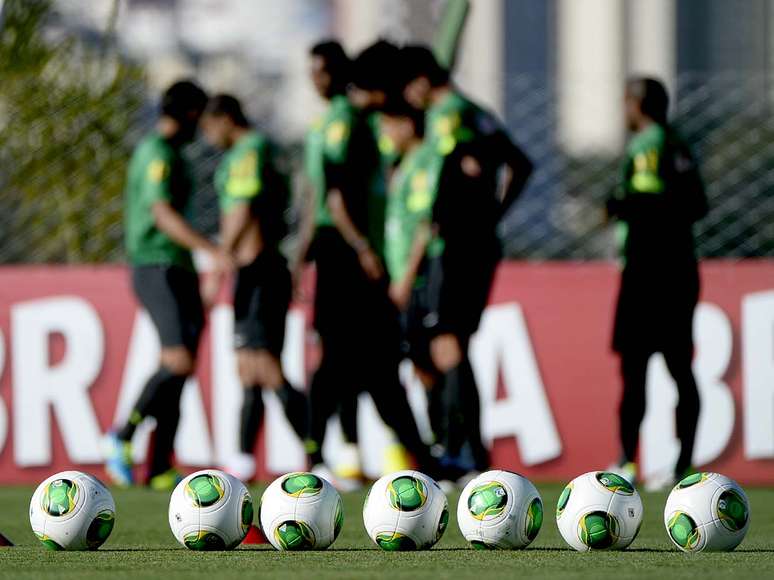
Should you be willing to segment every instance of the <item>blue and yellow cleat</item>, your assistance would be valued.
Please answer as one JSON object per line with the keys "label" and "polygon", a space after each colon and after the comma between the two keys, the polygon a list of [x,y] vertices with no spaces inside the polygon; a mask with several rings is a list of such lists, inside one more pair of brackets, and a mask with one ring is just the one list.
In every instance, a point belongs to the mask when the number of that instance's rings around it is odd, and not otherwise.
{"label": "blue and yellow cleat", "polygon": [[134,484],[134,480],[132,470],[131,447],[130,443],[122,440],[117,437],[115,433],[111,432],[106,435],[104,440],[105,468],[107,474],[112,483],[120,487],[128,487]]}
{"label": "blue and yellow cleat", "polygon": [[172,468],[160,474],[151,477],[148,482],[148,486],[155,491],[162,491],[169,492],[173,491],[178,484],[182,481],[183,477],[176,469]]}

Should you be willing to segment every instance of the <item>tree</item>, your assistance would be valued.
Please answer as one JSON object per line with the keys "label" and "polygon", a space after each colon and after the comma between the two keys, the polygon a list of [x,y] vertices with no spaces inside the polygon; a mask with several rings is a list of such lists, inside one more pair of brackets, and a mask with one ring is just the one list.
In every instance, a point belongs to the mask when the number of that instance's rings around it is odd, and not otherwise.
{"label": "tree", "polygon": [[3,6],[3,26],[0,35],[0,262],[94,262],[117,259],[121,254],[121,217],[125,168],[131,153],[131,130],[146,93],[142,73],[137,66],[123,61],[104,47],[94,47],[69,37],[53,39],[46,35],[46,24],[52,13],[52,0],[6,0]]}

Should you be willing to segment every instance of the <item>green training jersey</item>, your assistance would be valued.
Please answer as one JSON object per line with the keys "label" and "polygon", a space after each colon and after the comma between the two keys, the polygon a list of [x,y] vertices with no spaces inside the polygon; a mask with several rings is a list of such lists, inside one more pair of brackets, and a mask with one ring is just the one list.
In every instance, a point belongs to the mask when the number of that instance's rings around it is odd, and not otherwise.
{"label": "green training jersey", "polygon": [[307,136],[305,150],[305,170],[312,185],[315,197],[315,227],[334,226],[327,205],[327,192],[334,187],[347,189],[345,198],[354,222],[368,238],[375,251],[382,253],[384,230],[384,216],[386,197],[383,162],[378,146],[378,120],[375,115],[368,115],[356,109],[344,95],[336,95],[331,101],[327,112],[311,129]]}
{"label": "green training jersey", "polygon": [[[424,222],[429,223],[432,219],[433,205],[437,195],[438,181],[444,161],[428,143],[424,143],[405,156],[396,170],[391,184],[387,202],[387,215],[385,241],[385,262],[390,278],[397,281],[404,278],[418,226]],[[440,240],[432,240],[427,252],[429,256],[439,255],[442,249]]]}
{"label": "green training jersey", "polygon": [[268,139],[257,131],[251,130],[244,135],[226,152],[216,170],[214,180],[221,211],[227,213],[240,204],[249,204],[252,217],[258,220],[264,243],[270,246],[276,246],[288,232],[284,213],[287,208],[289,195],[287,182],[284,176],[276,169],[274,159],[274,148]]}
{"label": "green training jersey", "polygon": [[157,228],[152,210],[153,205],[158,202],[167,202],[179,213],[186,214],[193,194],[193,182],[189,166],[179,150],[171,145],[160,135],[154,132],[141,141],[135,150],[130,161],[125,192],[125,213],[124,218],[126,250],[130,264],[134,266],[151,265],[176,265],[190,270],[194,269],[191,252],[174,241],[166,234]]}
{"label": "green training jersey", "polygon": [[214,181],[221,211],[228,212],[236,205],[244,203],[252,204],[264,190],[264,167],[268,161],[269,151],[269,144],[263,136],[254,131],[250,131],[238,140],[224,155],[215,172]]}
{"label": "green training jersey", "polygon": [[694,222],[706,213],[707,207],[703,185],[690,151],[674,132],[664,126],[653,123],[632,137],[627,147],[623,167],[622,186],[608,204],[609,212],[618,218],[617,235],[622,257],[626,264],[643,262],[693,259],[695,254],[691,227]]}
{"label": "green training jersey", "polygon": [[431,143],[437,152],[442,155],[447,155],[452,152],[459,142],[468,142],[478,137],[491,135],[503,131],[500,123],[494,116],[474,103],[458,92],[450,91],[443,99],[429,108],[426,115],[426,140]]}
{"label": "green training jersey", "polygon": [[305,168],[307,176],[312,185],[315,198],[315,223],[317,227],[334,225],[326,204],[327,193],[329,189],[325,171],[327,162],[342,163],[346,160],[347,148],[355,111],[353,106],[345,95],[336,95],[330,101],[328,109],[322,117],[314,123],[307,135],[305,147]]}

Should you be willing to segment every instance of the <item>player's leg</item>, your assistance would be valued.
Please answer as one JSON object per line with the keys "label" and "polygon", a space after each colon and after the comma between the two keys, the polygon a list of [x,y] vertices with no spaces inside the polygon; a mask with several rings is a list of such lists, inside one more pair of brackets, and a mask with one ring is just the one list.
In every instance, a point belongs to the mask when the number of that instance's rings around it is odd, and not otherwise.
{"label": "player's leg", "polygon": [[[487,469],[488,465],[488,453],[481,442],[480,425],[480,405],[478,389],[467,352],[467,340],[452,334],[442,334],[432,340],[431,349],[434,363],[442,377],[439,385],[441,405],[443,409],[441,427],[445,434],[444,448],[447,458],[463,471]],[[470,449],[473,455],[473,465],[466,465],[461,459],[463,447],[466,443],[470,445]]]}
{"label": "player's leg", "polygon": [[186,379],[194,373],[199,342],[204,325],[204,310],[199,290],[199,281],[196,273],[173,267],[168,274],[168,286],[176,299],[178,323],[181,329],[181,337],[182,347],[163,348],[161,356],[162,366],[171,370],[177,377],[173,384],[160,399],[159,410],[155,417],[157,424],[154,444],[151,455],[148,476],[149,485],[155,489],[172,490],[182,476],[172,466],[174,442],[180,419],[180,401]]}
{"label": "player's leg", "polygon": [[648,351],[631,350],[620,353],[620,369],[623,385],[623,392],[619,408],[619,431],[622,453],[621,466],[633,465],[636,461],[636,455],[639,438],[640,428],[646,409],[646,381],[648,362],[652,353]]}
{"label": "player's leg", "polygon": [[284,412],[291,426],[301,441],[304,441],[307,436],[309,429],[308,407],[307,398],[303,393],[292,386],[284,376],[278,355],[266,349],[261,349],[255,353],[258,366],[258,382],[263,388],[274,392],[282,405]]}
{"label": "player's leg", "polygon": [[322,352],[320,364],[311,381],[308,395],[309,405],[309,433],[306,444],[309,463],[314,468],[323,469],[322,449],[328,420],[338,410],[342,393],[354,392],[352,362],[353,356],[349,346],[358,339],[354,337],[353,322],[360,315],[358,293],[361,275],[359,264],[351,249],[332,228],[323,228],[318,232],[314,247],[317,274],[314,305],[315,317],[314,323],[320,337]]}
{"label": "player's leg", "polygon": [[259,257],[262,263],[260,275],[258,292],[255,296],[251,308],[254,312],[250,343],[257,351],[258,377],[259,384],[264,388],[275,392],[291,425],[300,440],[304,441],[309,431],[308,403],[305,394],[293,387],[285,377],[281,363],[281,356],[284,345],[286,321],[292,294],[292,281],[285,259],[276,251]]}
{"label": "player's leg", "polygon": [[676,426],[677,436],[680,441],[680,451],[674,473],[676,481],[683,478],[691,470],[694,445],[700,410],[700,400],[696,382],[692,367],[692,345],[684,345],[667,348],[663,353],[666,364],[669,371],[676,383],[678,391],[678,404],[676,410]]}
{"label": "player's leg", "polygon": [[348,388],[341,390],[337,409],[343,437],[343,444],[338,454],[338,459],[334,467],[334,473],[338,480],[345,480],[352,483],[349,487],[358,486],[363,479],[362,465],[360,455],[357,420],[358,416],[358,400],[360,393],[360,389],[356,387],[355,382],[344,385]]}
{"label": "player's leg", "polygon": [[357,371],[366,382],[368,390],[381,417],[386,425],[393,430],[400,443],[413,456],[420,470],[428,470],[437,475],[436,462],[431,455],[429,446],[422,440],[403,385],[399,375],[399,365],[402,357],[400,348],[401,332],[397,311],[387,297],[386,290],[373,293],[370,298],[373,306],[370,319],[364,322],[364,332],[370,334],[370,340],[363,341],[365,349],[358,353],[357,359],[361,362]]}
{"label": "player's leg", "polygon": [[[437,313],[438,324],[430,344],[430,351],[433,365],[442,378],[439,383],[441,404],[443,411],[442,429],[445,433],[446,461],[464,472],[487,469],[489,464],[488,453],[481,440],[480,427],[480,403],[478,389],[468,355],[469,338],[477,328],[488,297],[496,261],[472,260],[468,254],[458,251],[454,255],[449,251],[442,258],[430,261],[428,281],[430,311]],[[474,461],[463,459],[463,447],[468,444]]]}
{"label": "player's leg", "polygon": [[309,427],[305,444],[309,465],[313,468],[324,463],[322,451],[328,421],[336,409],[336,398],[332,396],[331,387],[334,381],[335,371],[323,344],[323,352],[319,367],[313,374],[308,391]]}
{"label": "player's leg", "polygon": [[134,269],[133,284],[137,297],[149,314],[158,332],[162,346],[159,369],[146,383],[125,424],[116,430],[108,441],[108,460],[106,466],[108,473],[115,483],[125,485],[132,482],[129,444],[138,425],[147,417],[154,417],[157,422],[154,444],[149,461],[149,476],[152,484],[154,478],[170,471],[173,442],[179,419],[179,401],[186,379],[193,373],[195,366],[195,353],[203,324],[203,311],[198,291],[198,281],[194,273],[172,267],[151,266]]}

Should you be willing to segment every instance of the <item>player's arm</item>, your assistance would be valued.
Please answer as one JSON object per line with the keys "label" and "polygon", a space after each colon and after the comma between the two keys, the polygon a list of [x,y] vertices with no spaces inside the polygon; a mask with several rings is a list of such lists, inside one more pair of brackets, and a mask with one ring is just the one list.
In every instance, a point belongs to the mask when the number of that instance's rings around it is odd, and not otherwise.
{"label": "player's arm", "polygon": [[344,239],[355,251],[362,267],[370,279],[377,280],[383,276],[383,270],[380,260],[371,247],[367,238],[354,224],[348,211],[344,193],[341,189],[335,188],[328,191],[327,204],[333,223]]}
{"label": "player's arm", "polygon": [[360,190],[361,186],[352,178],[360,169],[351,166],[352,156],[349,149],[358,141],[353,140],[348,128],[345,136],[334,143],[326,143],[324,171],[327,186],[326,203],[334,225],[347,243],[355,250],[362,267],[369,278],[376,280],[382,277],[384,272],[380,260],[371,247],[366,235],[358,229],[352,218],[353,208],[357,208],[359,204],[367,204],[368,192]]}
{"label": "player's arm", "polygon": [[431,237],[431,224],[429,220],[418,225],[412,244],[405,272],[402,279],[394,282],[390,286],[389,293],[392,300],[399,309],[404,309],[408,303],[422,263],[425,257],[426,253]]}
{"label": "player's arm", "polygon": [[176,243],[190,250],[201,250],[216,256],[218,252],[217,246],[195,230],[190,225],[185,219],[171,204],[172,195],[170,185],[171,158],[160,154],[156,159],[152,160],[149,164],[146,172],[142,195],[148,200],[156,227]]}
{"label": "player's arm", "polygon": [[497,150],[498,156],[503,162],[504,169],[503,186],[503,194],[501,203],[500,218],[504,216],[519,197],[534,169],[534,165],[521,148],[513,142],[504,130],[499,130],[493,136],[493,143]]}

